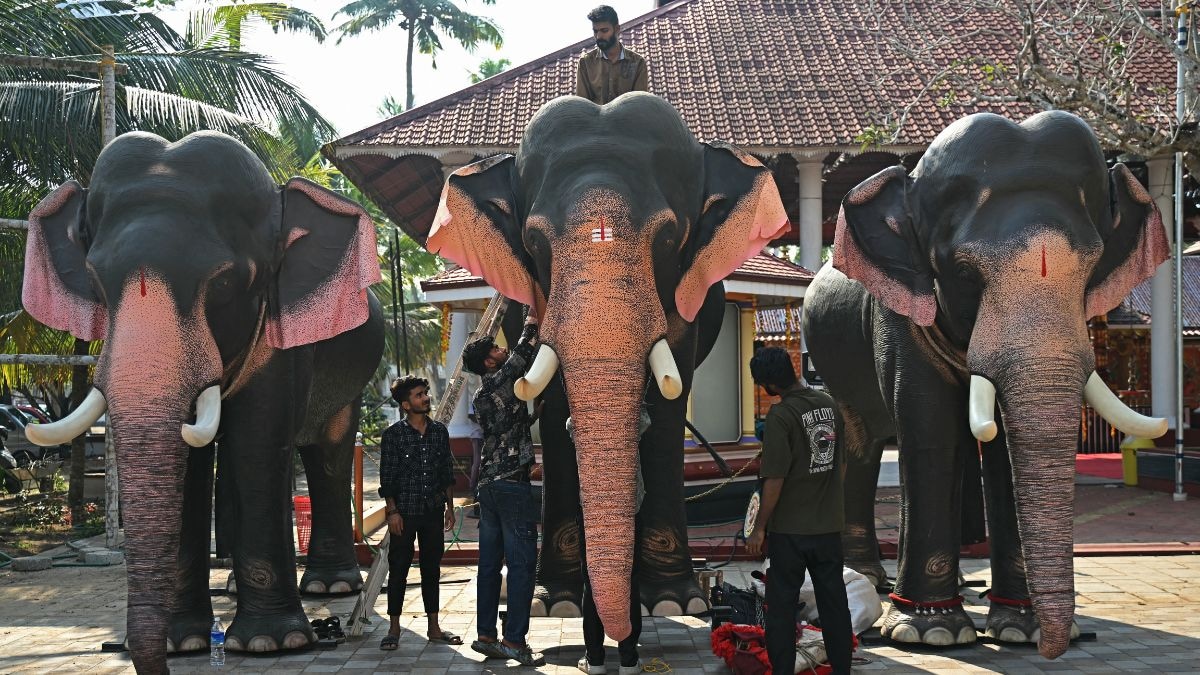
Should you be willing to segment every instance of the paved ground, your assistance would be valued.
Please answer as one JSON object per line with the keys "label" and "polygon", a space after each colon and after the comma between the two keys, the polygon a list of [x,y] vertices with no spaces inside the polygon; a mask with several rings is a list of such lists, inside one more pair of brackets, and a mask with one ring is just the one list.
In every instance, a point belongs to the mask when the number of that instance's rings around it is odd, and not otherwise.
{"label": "paved ground", "polygon": [[[1076,544],[1094,555],[1075,558],[1078,621],[1083,631],[1095,633],[1095,641],[1079,641],[1061,658],[1051,663],[1039,657],[1033,647],[981,644],[948,650],[898,649],[873,643],[859,649],[856,671],[1041,673],[1046,672],[1200,672],[1200,598],[1189,585],[1200,578],[1200,555],[1096,556],[1107,543],[1136,542],[1153,551],[1200,542],[1200,499],[1177,503],[1167,494],[1120,486],[1112,481],[1081,476],[1077,488]],[[125,567],[83,567],[59,565],[48,571],[25,574],[0,568],[0,672],[133,672],[126,655],[101,651],[102,642],[123,640],[125,613]],[[411,572],[404,634],[398,651],[382,653],[377,646],[387,626],[382,616],[371,623],[362,639],[350,640],[333,650],[260,657],[229,654],[225,670],[244,672],[409,672],[419,675],[497,672],[508,668],[496,660],[486,662],[468,648],[429,644],[424,638],[425,619],[421,613],[417,570]],[[655,671],[693,674],[730,672],[710,651],[708,626],[702,618],[648,618],[643,631],[641,654]],[[581,619],[534,618],[529,640],[546,655],[548,665],[525,672],[570,673],[582,652]],[[474,636],[475,568],[463,566],[444,568],[442,626],[471,640]],[[968,609],[982,626],[987,609],[976,597],[990,581],[986,560],[969,559],[962,562],[966,579],[977,584],[964,589]],[[345,623],[356,597],[305,601],[310,619],[338,614]],[[206,653],[171,658],[174,672],[211,671]],[[726,581],[746,587],[752,563],[736,562],[724,568]],[[228,620],[234,613],[233,597],[214,596],[214,610]],[[223,588],[227,570],[213,570],[211,588]],[[888,526],[887,493],[881,489],[881,525]],[[382,614],[386,601],[380,597],[375,609]],[[615,646],[609,649],[610,666],[615,660]]]}

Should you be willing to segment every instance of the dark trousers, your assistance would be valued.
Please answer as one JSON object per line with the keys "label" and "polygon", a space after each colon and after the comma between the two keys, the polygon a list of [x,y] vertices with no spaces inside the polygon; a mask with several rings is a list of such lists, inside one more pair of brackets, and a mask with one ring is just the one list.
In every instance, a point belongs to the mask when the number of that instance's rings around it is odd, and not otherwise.
{"label": "dark trousers", "polygon": [[539,514],[532,499],[531,487],[528,482],[499,479],[485,483],[477,489],[480,508],[477,604],[477,632],[479,636],[497,638],[497,620],[502,579],[501,568],[507,563],[507,596],[503,638],[515,644],[524,644],[529,627],[537,560],[537,547]]}
{"label": "dark trousers", "polygon": [[389,566],[388,589],[388,616],[397,616],[402,614],[408,574],[414,555],[414,539],[419,545],[420,552],[419,559],[422,595],[425,613],[430,614],[439,612],[439,589],[440,565],[444,550],[444,511],[436,511],[423,515],[410,515],[402,514],[403,528],[400,534],[391,534],[388,558]]}
{"label": "dark trousers", "polygon": [[770,560],[766,586],[766,641],[768,654],[774,673],[794,673],[796,656],[796,616],[799,600],[799,593],[807,572],[811,574],[827,657],[835,674],[851,673],[852,645],[852,627],[843,577],[843,558],[840,533],[813,535],[768,533],[768,549]]}
{"label": "dark trousers", "polygon": [[[586,559],[586,547],[584,539],[582,522],[580,521],[580,542],[582,569],[584,584],[581,612],[583,617],[583,630],[587,660],[590,665],[603,665],[605,661],[604,630],[596,609],[588,574]],[[638,565],[637,542],[640,538],[640,523],[635,525],[635,545],[633,569],[630,582],[630,618],[632,630],[629,636],[618,643],[618,650],[620,665],[628,667],[636,665],[638,661],[638,652],[637,647],[640,636],[642,619],[640,598],[637,580]]]}

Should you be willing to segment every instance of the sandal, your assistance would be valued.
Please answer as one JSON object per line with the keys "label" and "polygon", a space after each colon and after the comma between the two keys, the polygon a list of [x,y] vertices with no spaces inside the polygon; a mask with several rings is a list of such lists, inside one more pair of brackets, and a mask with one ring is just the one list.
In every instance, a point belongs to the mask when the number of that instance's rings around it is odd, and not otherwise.
{"label": "sandal", "polygon": [[482,654],[487,658],[507,658],[507,654],[499,650],[501,644],[499,640],[489,642],[481,640],[475,640],[471,645],[471,649],[476,652]]}
{"label": "sandal", "polygon": [[511,647],[500,642],[497,642],[500,652],[505,658],[514,660],[524,666],[540,666],[545,664],[545,659],[543,655],[533,653],[531,648],[527,645],[520,648]]}
{"label": "sandal", "polygon": [[312,619],[310,624],[314,632],[319,640],[329,639],[330,635],[328,625],[324,619]]}
{"label": "sandal", "polygon": [[389,633],[380,641],[380,649],[386,651],[396,650],[398,647],[399,635]]}
{"label": "sandal", "polygon": [[341,627],[340,618],[336,615],[328,617],[325,621],[325,626],[328,633],[328,637],[333,639],[340,644],[345,642],[346,638],[345,634]]}
{"label": "sandal", "polygon": [[439,642],[451,645],[462,645],[463,643],[462,638],[451,632],[443,630],[439,636],[426,636],[430,642]]}

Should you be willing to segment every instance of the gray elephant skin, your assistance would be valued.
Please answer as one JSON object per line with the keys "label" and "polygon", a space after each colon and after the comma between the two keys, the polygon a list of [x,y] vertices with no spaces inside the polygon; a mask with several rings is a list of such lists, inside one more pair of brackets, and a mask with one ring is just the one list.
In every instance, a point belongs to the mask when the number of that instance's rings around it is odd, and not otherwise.
{"label": "gray elephant skin", "polygon": [[376,369],[384,346],[381,312],[368,287],[379,278],[373,223],[357,205],[300,178],[279,187],[258,158],[236,140],[215,132],[199,132],[174,143],[137,131],[118,137],[100,154],[88,189],[69,181],[43,200],[31,215],[23,293],[24,308],[37,320],[86,340],[106,340],[95,371],[95,387],[77,413],[42,431],[47,435],[75,436],[107,408],[117,455],[128,574],[127,645],[138,672],[167,672],[166,652],[206,649],[212,614],[208,585],[215,454],[217,555],[232,557],[237,584],[237,612],[226,633],[230,650],[263,651],[306,647],[316,639],[301,606],[296,582],[291,512],[291,474],[297,446],[306,470],[313,508],[312,537],[303,589],[344,593],[362,587],[350,529],[350,466],[362,388]]}
{"label": "gray elephant skin", "polygon": [[[543,535],[538,581],[547,591],[538,600],[554,615],[564,606],[576,613],[581,589],[579,540],[583,537],[596,605],[608,636],[619,640],[629,634],[629,581],[636,547],[642,605],[658,614],[679,614],[708,608],[692,574],[683,498],[683,425],[694,366],[709,352],[718,332],[725,297],[720,281],[786,228],[786,215],[770,172],[754,158],[726,144],[697,142],[673,107],[658,96],[629,93],[601,107],[572,95],[547,102],[529,123],[516,156],[498,156],[460,169],[449,178],[426,246],[481,276],[508,297],[533,307],[541,319],[541,348],[530,370],[528,396],[543,394],[546,403],[541,419],[544,462]],[[639,464],[648,489],[640,510],[641,536],[634,542],[635,476]],[[639,410],[644,401],[652,421],[639,438]],[[563,425],[570,414],[576,431],[573,445]],[[575,524],[582,504],[583,532]]]}
{"label": "gray elephant skin", "polygon": [[[909,176],[902,167],[886,168],[845,196],[836,232],[834,258],[819,273],[806,294],[803,332],[814,365],[837,401],[845,420],[848,461],[845,548],[848,564],[881,578],[873,510],[881,451],[889,436],[898,439],[902,495],[899,562],[893,602],[881,632],[894,641],[944,645],[974,641],[977,633],[958,596],[961,501],[983,479],[991,553],[992,589],[986,633],[1002,640],[1037,643],[1047,659],[1061,655],[1078,629],[1073,622],[1074,604],[1072,518],[1075,456],[1081,404],[1112,396],[1097,376],[1086,321],[1113,308],[1169,255],[1162,223],[1149,194],[1123,164],[1109,169],[1094,134],[1082,120],[1068,113],[1048,111],[1018,124],[993,114],[973,114],[954,123],[937,137]],[[1140,418],[1141,429],[1164,429],[1165,421]]]}

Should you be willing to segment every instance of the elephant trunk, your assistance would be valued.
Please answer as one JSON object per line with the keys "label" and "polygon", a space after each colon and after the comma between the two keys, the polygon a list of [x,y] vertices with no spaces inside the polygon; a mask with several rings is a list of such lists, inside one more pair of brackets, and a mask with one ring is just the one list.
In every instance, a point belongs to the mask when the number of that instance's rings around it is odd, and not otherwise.
{"label": "elephant trunk", "polygon": [[598,614],[608,635],[619,642],[630,634],[630,585],[634,550],[636,503],[635,487],[638,468],[638,431],[640,396],[646,372],[645,360],[594,359],[565,361],[564,374],[575,434],[589,581]]}
{"label": "elephant trunk", "polygon": [[220,380],[221,361],[201,313],[197,311],[186,317],[180,317],[167,284],[148,274],[127,284],[109,323],[112,327],[96,372],[96,385],[107,399],[118,463],[128,579],[127,634],[129,653],[138,672],[151,673],[167,672],[166,645],[176,585],[185,475],[190,450],[180,430],[191,420],[193,405],[202,390]]}
{"label": "elephant trunk", "polygon": [[1045,658],[1057,658],[1067,649],[1073,620],[1075,600],[1073,580],[1073,517],[1075,461],[1079,412],[1086,375],[1090,369],[1083,359],[1069,358],[1055,360],[1015,360],[997,379],[999,397],[1012,467],[1018,527],[1031,601],[1041,629],[1039,651]]}

